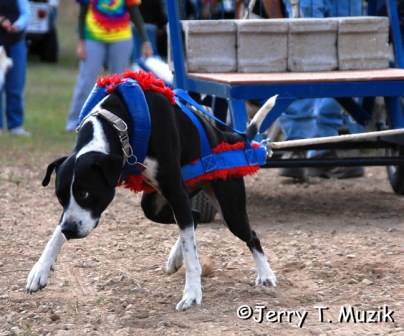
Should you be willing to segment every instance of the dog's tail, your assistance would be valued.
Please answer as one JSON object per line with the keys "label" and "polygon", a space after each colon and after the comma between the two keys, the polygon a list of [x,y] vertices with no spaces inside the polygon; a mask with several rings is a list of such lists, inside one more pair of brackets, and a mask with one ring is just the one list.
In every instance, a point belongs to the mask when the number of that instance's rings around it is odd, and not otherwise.
{"label": "dog's tail", "polygon": [[268,99],[257,112],[249,124],[246,132],[247,140],[250,141],[255,137],[259,130],[265,118],[275,105],[278,95],[275,95]]}

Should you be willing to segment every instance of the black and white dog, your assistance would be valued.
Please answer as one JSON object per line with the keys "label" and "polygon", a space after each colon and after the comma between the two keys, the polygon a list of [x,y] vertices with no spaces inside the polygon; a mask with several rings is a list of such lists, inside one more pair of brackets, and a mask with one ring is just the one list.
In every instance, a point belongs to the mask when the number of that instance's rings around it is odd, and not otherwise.
{"label": "black and white dog", "polygon": [[[201,278],[201,267],[199,262],[194,234],[195,220],[190,204],[190,195],[196,189],[190,190],[184,185],[181,175],[181,165],[200,156],[199,139],[194,126],[179,108],[172,105],[162,94],[151,91],[144,92],[151,116],[151,133],[147,156],[144,162],[145,169],[142,174],[157,192],[143,193],[141,205],[146,217],[156,222],[165,223],[177,223],[180,230],[179,237],[170,252],[166,265],[167,274],[176,272],[184,262],[186,273],[185,286],[182,298],[176,306],[176,310],[186,310],[194,304],[200,304],[202,299]],[[114,198],[115,188],[119,182],[124,160],[121,142],[113,125],[103,118],[92,114],[84,122],[80,129],[75,147],[70,155],[59,159],[49,164],[42,184],[45,186],[49,184],[52,173],[56,170],[56,195],[63,208],[63,213],[57,226],[41,256],[28,275],[26,290],[30,293],[38,291],[47,285],[49,273],[65,240],[75,238],[84,238],[98,225],[100,216]],[[246,210],[245,188],[243,178],[237,178],[226,180],[215,180],[202,183],[198,188],[206,191],[213,200],[231,232],[247,244],[255,260],[257,272],[256,284],[265,286],[276,285],[276,278],[269,265],[256,233],[250,227]],[[122,119],[129,126],[132,122],[129,117],[127,108],[119,94],[114,91],[102,100],[94,109],[103,109]],[[272,97],[259,111],[248,126],[247,134],[252,138],[256,133],[268,112],[274,106],[276,97]],[[211,132],[231,141],[240,136],[229,132],[222,132],[212,126]]]}

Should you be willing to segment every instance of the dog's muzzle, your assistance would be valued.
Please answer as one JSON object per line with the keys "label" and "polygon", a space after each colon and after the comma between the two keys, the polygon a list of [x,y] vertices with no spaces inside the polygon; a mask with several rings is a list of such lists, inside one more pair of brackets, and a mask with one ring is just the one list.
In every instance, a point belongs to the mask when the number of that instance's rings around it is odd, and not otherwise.
{"label": "dog's muzzle", "polygon": [[[67,240],[74,239],[78,239],[86,237],[90,232],[92,230],[90,230],[86,232],[82,230],[82,224],[81,220],[77,221],[72,220],[68,220],[61,224],[61,232],[63,233]],[[99,220],[95,220],[94,227],[90,228],[93,229],[98,226]]]}

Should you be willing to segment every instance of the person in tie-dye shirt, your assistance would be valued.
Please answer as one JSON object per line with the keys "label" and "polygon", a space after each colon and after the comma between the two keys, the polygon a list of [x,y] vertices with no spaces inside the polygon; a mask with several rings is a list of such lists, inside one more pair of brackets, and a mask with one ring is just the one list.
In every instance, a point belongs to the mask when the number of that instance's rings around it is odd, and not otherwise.
{"label": "person in tie-dye shirt", "polygon": [[98,76],[105,65],[109,73],[119,73],[128,68],[133,45],[131,23],[133,22],[143,42],[142,47],[142,56],[147,57],[152,56],[152,49],[145,32],[142,17],[138,8],[141,0],[76,0],[80,4],[79,21],[78,27],[79,35],[79,41],[77,49],[77,53],[80,60],[79,72],[66,125],[66,131],[74,131],[77,125],[79,113]]}

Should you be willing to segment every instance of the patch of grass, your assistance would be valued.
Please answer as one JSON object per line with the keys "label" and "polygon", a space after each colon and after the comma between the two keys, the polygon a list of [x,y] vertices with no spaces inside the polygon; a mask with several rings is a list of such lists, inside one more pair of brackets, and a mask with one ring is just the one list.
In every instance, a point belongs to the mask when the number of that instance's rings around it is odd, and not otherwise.
{"label": "patch of grass", "polygon": [[72,135],[67,135],[64,129],[66,117],[69,107],[75,80],[76,69],[68,66],[41,64],[30,64],[26,95],[26,122],[27,128],[31,130],[36,141],[54,144],[66,142],[72,138]]}

